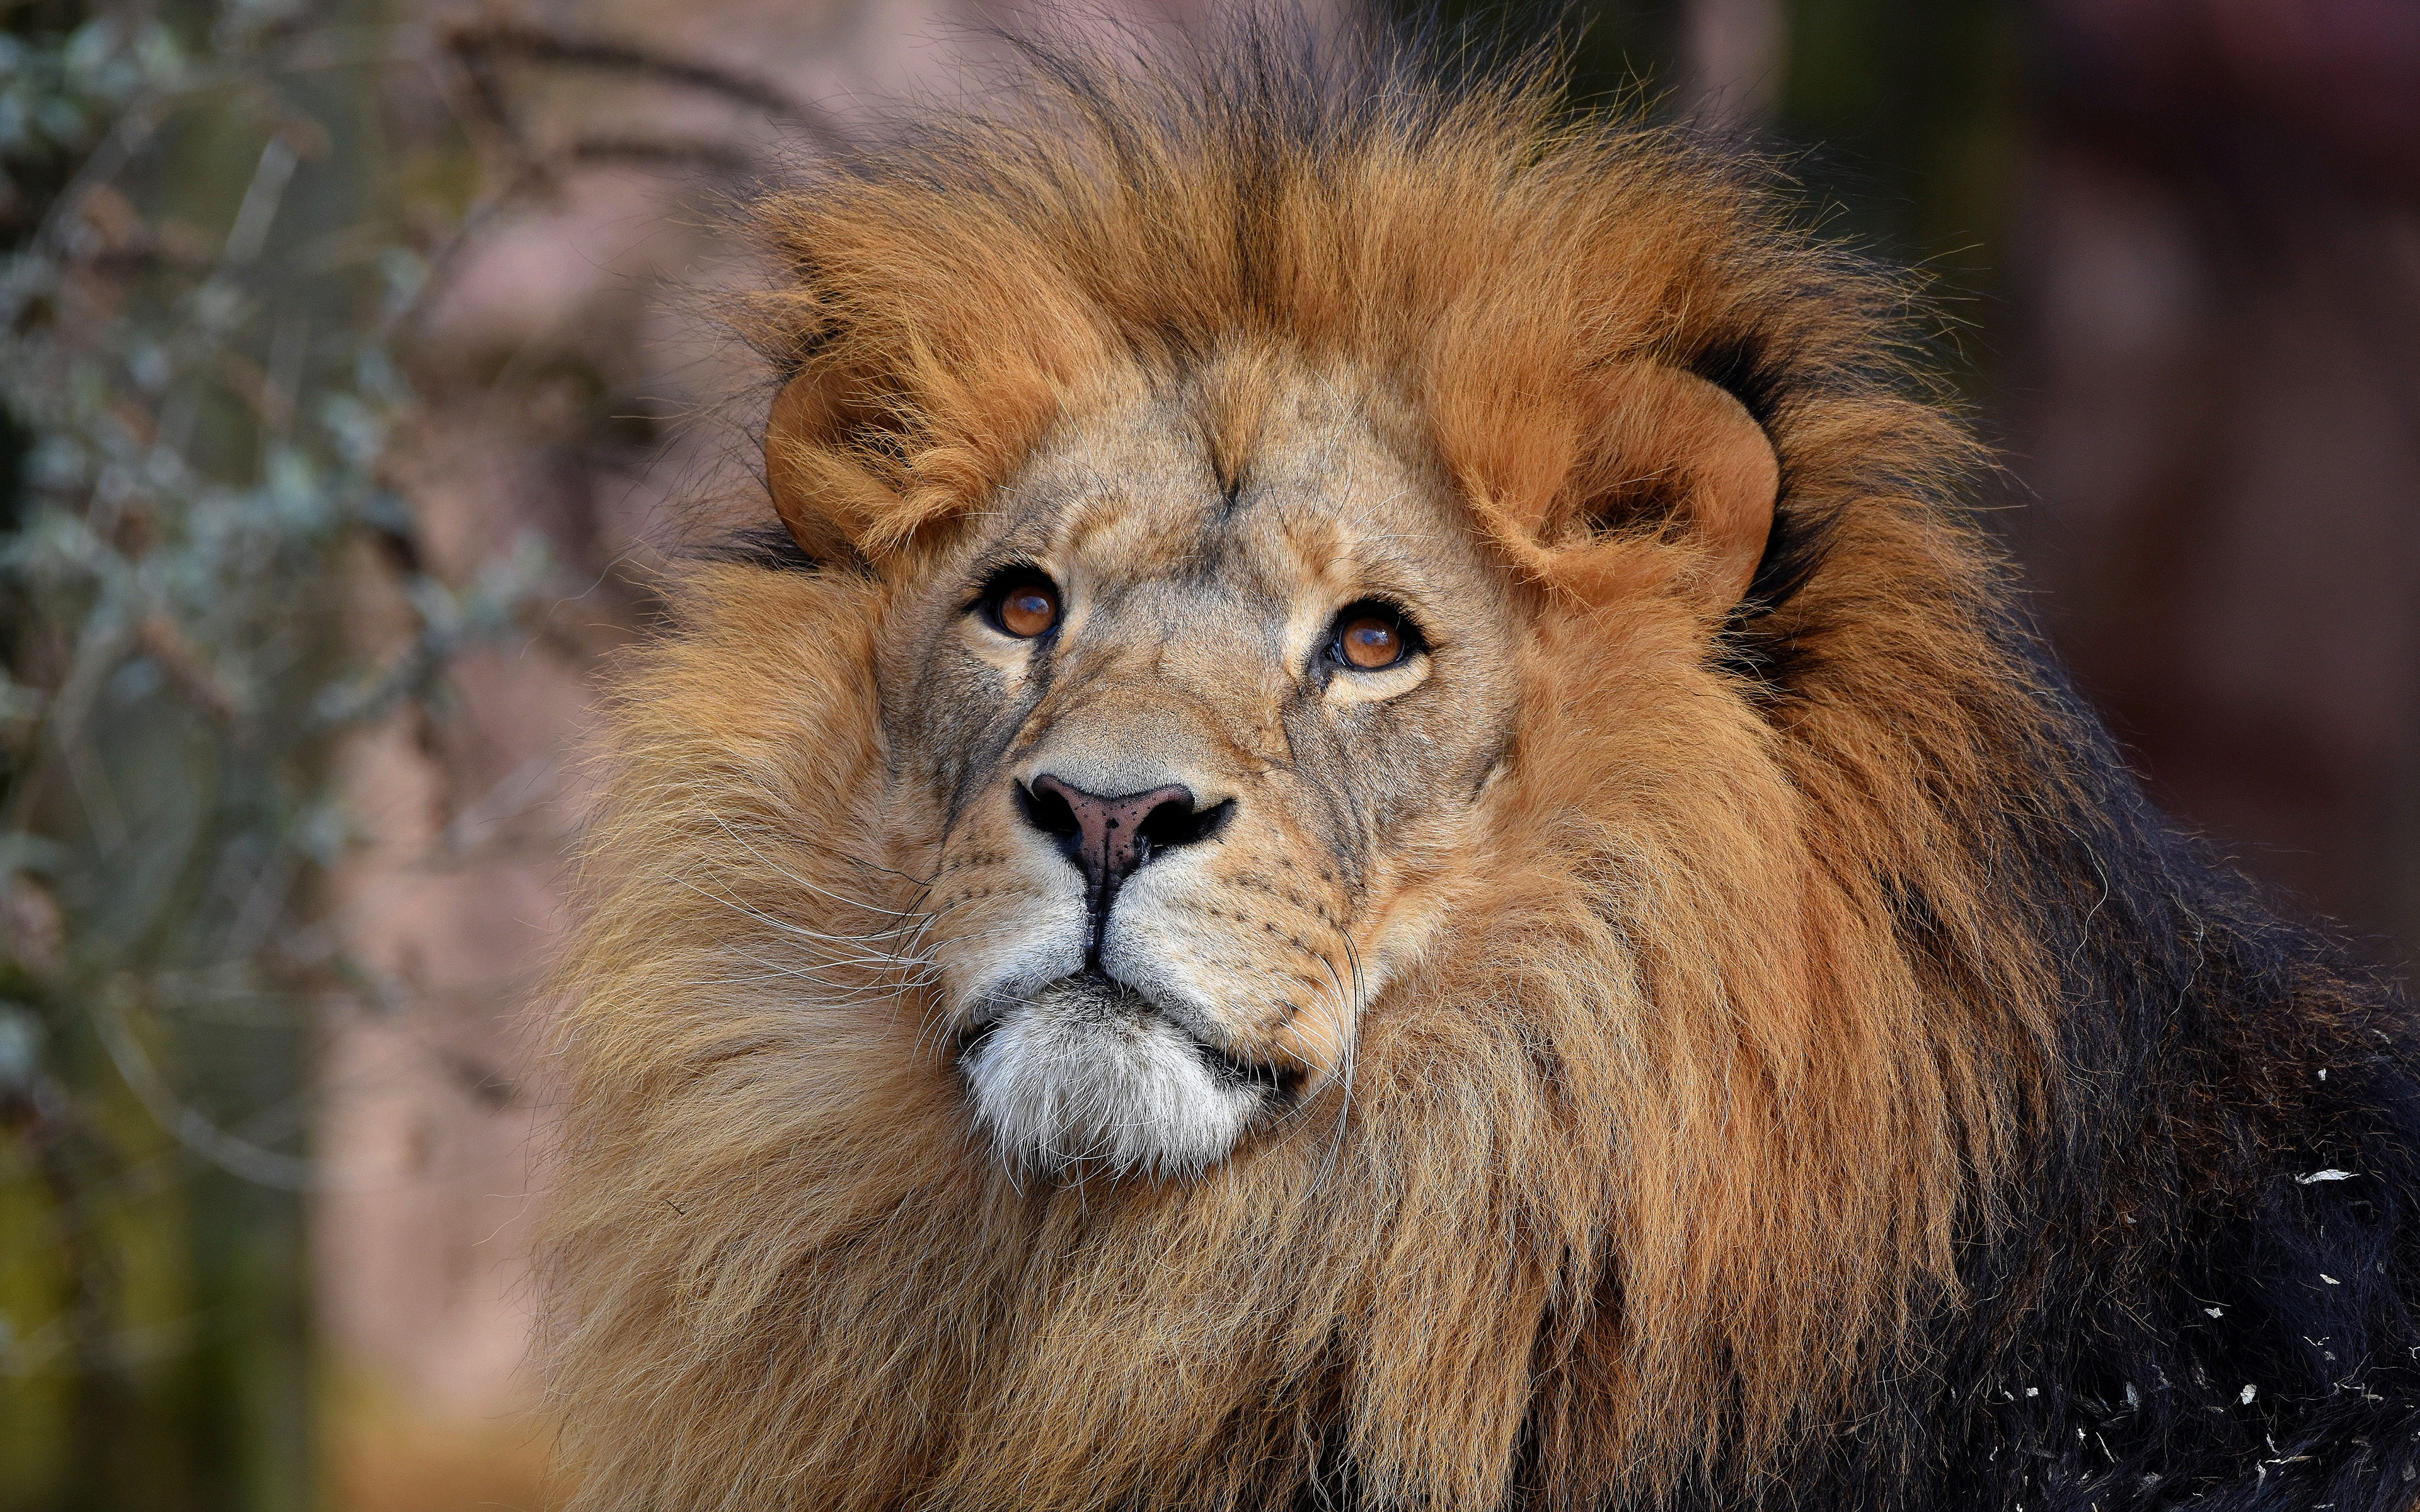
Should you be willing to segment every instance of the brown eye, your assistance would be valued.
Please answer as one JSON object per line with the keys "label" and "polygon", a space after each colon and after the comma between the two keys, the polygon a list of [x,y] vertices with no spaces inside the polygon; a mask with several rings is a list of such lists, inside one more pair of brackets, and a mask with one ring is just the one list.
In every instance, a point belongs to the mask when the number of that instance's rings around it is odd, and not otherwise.
{"label": "brown eye", "polygon": [[1398,611],[1381,603],[1355,604],[1339,616],[1331,654],[1343,664],[1357,671],[1379,671],[1400,664],[1417,649],[1417,634]]}
{"label": "brown eye", "polygon": [[991,617],[999,629],[1018,639],[1033,639],[1047,633],[1059,621],[1060,606],[1056,588],[1047,579],[1027,573],[1005,583],[990,595]]}
{"label": "brown eye", "polygon": [[1394,624],[1374,618],[1364,618],[1345,626],[1342,639],[1344,656],[1352,665],[1364,670],[1373,670],[1391,665],[1402,657],[1402,640]]}

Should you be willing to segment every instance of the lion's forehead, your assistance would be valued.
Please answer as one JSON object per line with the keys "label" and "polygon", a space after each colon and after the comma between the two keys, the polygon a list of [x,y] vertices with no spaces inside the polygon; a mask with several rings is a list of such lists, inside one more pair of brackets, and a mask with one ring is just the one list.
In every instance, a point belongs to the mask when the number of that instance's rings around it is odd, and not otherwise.
{"label": "lion's forehead", "polygon": [[1001,495],[996,549],[1031,555],[1066,577],[1071,591],[1134,606],[1154,622],[1196,604],[1206,590],[1264,625],[1292,607],[1375,590],[1400,597],[1443,588],[1481,569],[1466,513],[1417,457],[1406,457],[1360,414],[1344,404],[1300,405],[1262,420],[1249,444],[1222,458],[1204,420],[1179,396],[1154,394],[1103,407],[1062,423]]}

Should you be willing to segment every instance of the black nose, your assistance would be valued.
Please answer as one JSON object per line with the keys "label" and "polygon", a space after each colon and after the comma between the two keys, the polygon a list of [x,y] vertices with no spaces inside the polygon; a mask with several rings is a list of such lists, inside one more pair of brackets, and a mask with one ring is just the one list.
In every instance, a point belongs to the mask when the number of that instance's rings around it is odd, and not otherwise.
{"label": "black nose", "polygon": [[1122,883],[1158,853],[1208,839],[1221,828],[1235,806],[1232,798],[1201,810],[1189,787],[1171,785],[1116,797],[1091,794],[1055,776],[1045,773],[1016,792],[1027,822],[1057,840],[1062,850],[1083,872],[1096,933]]}

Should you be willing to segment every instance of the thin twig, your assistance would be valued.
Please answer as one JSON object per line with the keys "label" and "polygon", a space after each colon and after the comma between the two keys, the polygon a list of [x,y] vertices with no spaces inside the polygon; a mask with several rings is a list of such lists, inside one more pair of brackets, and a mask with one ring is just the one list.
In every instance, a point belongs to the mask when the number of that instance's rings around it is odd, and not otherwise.
{"label": "thin twig", "polygon": [[[456,27],[442,36],[442,45],[460,59],[475,80],[485,74],[489,57],[637,74],[718,95],[801,126],[830,147],[845,141],[827,113],[794,99],[774,85],[714,64],[672,56],[629,42],[591,37],[576,37],[511,22],[475,22]],[[502,104],[491,96],[489,103]]]}

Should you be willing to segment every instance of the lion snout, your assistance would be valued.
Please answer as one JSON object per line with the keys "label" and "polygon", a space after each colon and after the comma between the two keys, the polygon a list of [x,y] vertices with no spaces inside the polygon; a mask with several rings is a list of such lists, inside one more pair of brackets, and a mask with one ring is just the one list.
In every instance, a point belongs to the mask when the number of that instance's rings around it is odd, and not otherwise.
{"label": "lion snout", "polygon": [[1103,933],[1119,891],[1129,877],[1152,860],[1214,838],[1233,816],[1237,803],[1232,797],[1203,806],[1189,786],[1172,782],[1114,796],[1090,791],[1051,772],[1012,786],[1018,813],[1028,825],[1045,835],[1081,873],[1089,923],[1088,964],[1098,965]]}

